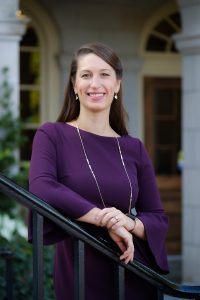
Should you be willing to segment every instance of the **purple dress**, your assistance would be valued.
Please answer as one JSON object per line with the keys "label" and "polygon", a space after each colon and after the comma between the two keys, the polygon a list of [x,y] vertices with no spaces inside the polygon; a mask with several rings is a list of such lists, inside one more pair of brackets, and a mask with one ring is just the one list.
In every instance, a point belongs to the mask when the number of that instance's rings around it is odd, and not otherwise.
{"label": "purple dress", "polygon": [[[60,122],[56,123],[46,123],[39,128],[34,138],[29,179],[29,188],[32,193],[43,199],[63,214],[72,218],[79,218],[95,207],[103,208],[101,200],[93,177],[88,167],[76,127]],[[118,138],[127,170],[132,183],[133,191],[133,201],[132,206],[137,210],[137,217],[144,223],[147,241],[143,241],[138,238],[134,237],[135,251],[135,259],[163,273],[168,272],[168,267],[165,249],[165,239],[168,226],[168,221],[163,210],[156,185],[154,172],[146,151],[141,141],[128,135]],[[114,206],[127,214],[129,204],[130,192],[129,183],[120,159],[116,138],[101,136],[80,130],[84,145],[101,190],[106,206]],[[45,221],[44,232],[44,241],[46,245],[56,243],[54,267],[54,285],[57,300],[73,300],[73,245],[72,238],[65,234],[50,222]],[[108,258],[86,244],[85,251],[85,277],[86,283],[85,300],[114,300],[113,277],[113,264]],[[127,272],[125,277],[126,283],[126,300],[156,300],[156,290],[150,285],[133,274]],[[31,240],[31,223],[29,229],[29,240]],[[97,233],[99,228],[95,227]]]}

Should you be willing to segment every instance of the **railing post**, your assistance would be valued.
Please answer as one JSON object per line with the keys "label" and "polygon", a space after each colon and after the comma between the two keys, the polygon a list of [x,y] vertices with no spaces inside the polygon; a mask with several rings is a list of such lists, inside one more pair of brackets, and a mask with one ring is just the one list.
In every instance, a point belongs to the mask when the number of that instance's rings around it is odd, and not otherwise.
{"label": "railing post", "polygon": [[81,241],[77,239],[74,239],[74,300],[84,300],[85,298],[85,269],[84,265],[85,263],[85,259],[84,242]]}
{"label": "railing post", "polygon": [[115,268],[114,273],[114,280],[115,298],[117,300],[124,300],[125,298],[125,269],[121,265],[115,264],[114,267]]}
{"label": "railing post", "polygon": [[158,298],[156,299],[160,300],[164,300],[164,295],[159,289],[157,293],[158,294]]}
{"label": "railing post", "polygon": [[33,211],[33,300],[43,300],[44,298],[43,276],[43,217],[35,211]]}
{"label": "railing post", "polygon": [[13,288],[12,284],[13,280],[12,263],[12,259],[13,255],[11,251],[9,250],[2,250],[1,252],[0,250],[0,255],[5,261],[5,269],[6,269],[5,273],[5,277],[6,295],[6,300],[12,300],[13,298]]}
{"label": "railing post", "polygon": [[12,254],[10,251],[8,255],[7,254],[6,263],[6,288],[7,300],[12,300],[13,298],[12,291],[13,293],[12,281],[13,283],[12,268]]}

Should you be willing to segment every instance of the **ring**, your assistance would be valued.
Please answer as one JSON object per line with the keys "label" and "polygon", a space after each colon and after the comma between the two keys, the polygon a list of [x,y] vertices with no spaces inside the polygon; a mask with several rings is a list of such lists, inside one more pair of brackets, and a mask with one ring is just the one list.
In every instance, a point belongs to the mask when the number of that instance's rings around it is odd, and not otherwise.
{"label": "ring", "polygon": [[118,223],[119,221],[119,219],[116,215],[115,218]]}

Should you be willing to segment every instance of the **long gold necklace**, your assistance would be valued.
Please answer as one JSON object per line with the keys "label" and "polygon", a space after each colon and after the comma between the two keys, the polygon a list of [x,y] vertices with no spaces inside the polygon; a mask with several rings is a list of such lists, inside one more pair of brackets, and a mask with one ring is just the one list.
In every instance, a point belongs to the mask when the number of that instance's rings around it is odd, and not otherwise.
{"label": "long gold necklace", "polygon": [[[79,136],[82,147],[86,160],[87,163],[93,177],[95,181],[100,197],[101,200],[104,207],[106,207],[105,202],[103,198],[101,190],[95,174],[88,158],[85,148],[80,131],[77,123],[76,125],[77,131]],[[129,215],[131,213],[132,195],[132,186],[131,181],[126,168],[123,157],[119,141],[119,140],[116,136],[116,139],[118,147],[120,158],[128,180],[130,187],[130,195],[128,211]]]}

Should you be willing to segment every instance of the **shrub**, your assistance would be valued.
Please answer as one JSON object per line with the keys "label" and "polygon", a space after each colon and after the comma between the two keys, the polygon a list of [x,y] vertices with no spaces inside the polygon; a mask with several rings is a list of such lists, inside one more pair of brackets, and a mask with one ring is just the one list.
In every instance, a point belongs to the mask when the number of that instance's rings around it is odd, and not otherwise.
{"label": "shrub", "polygon": [[[13,179],[18,183],[27,188],[27,177],[28,165],[26,164],[20,167],[19,156],[17,152],[26,139],[22,134],[22,130],[23,126],[20,120],[16,115],[13,108],[14,104],[11,98],[12,92],[12,88],[9,82],[9,69],[5,67],[1,70],[0,76],[2,80],[0,84],[0,172],[9,177]],[[15,202],[4,195],[0,194],[1,201],[0,202],[0,210],[1,214],[6,214],[11,217],[15,217],[16,207],[16,202]]]}
{"label": "shrub", "polygon": [[[0,238],[1,249],[8,249],[12,251],[13,255],[12,261],[13,275],[12,286],[13,284],[13,299],[20,300],[32,300],[32,292],[33,288],[32,283],[32,246],[28,243],[26,239],[16,234],[11,242],[1,237]],[[44,287],[45,295],[44,299],[49,300],[55,300],[54,293],[52,276],[53,270],[53,247],[47,246],[49,247],[44,247]],[[0,259],[0,299],[6,299],[5,290],[5,264],[4,259]]]}

